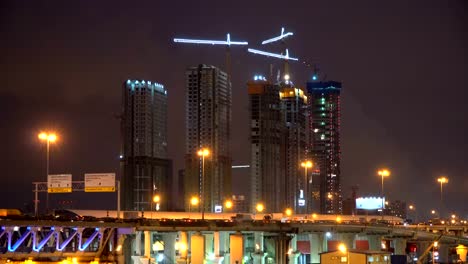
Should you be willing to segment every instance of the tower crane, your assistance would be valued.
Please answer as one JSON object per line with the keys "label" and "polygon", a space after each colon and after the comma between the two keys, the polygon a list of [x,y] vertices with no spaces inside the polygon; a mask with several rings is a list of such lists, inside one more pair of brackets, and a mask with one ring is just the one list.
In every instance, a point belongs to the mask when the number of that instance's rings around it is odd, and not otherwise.
{"label": "tower crane", "polygon": [[228,75],[228,81],[230,81],[231,75],[231,58],[230,49],[231,45],[248,45],[248,42],[244,41],[231,41],[231,38],[229,33],[227,33],[226,40],[215,40],[193,39],[175,38],[172,40],[176,43],[200,44],[218,45],[222,45],[226,46],[226,71]]}
{"label": "tower crane", "polygon": [[281,32],[280,36],[274,37],[266,40],[262,42],[262,46],[263,45],[277,41],[282,40],[289,36],[291,36],[294,34],[291,32],[284,33],[284,27],[281,28]]}

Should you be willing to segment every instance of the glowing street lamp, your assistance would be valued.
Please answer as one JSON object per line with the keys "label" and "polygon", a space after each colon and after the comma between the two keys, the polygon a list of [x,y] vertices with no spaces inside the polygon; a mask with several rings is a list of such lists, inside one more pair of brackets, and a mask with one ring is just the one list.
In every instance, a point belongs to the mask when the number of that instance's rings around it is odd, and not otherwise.
{"label": "glowing street lamp", "polygon": [[285,211],[285,215],[289,217],[290,216],[292,215],[293,211],[291,208],[287,208]]}
{"label": "glowing street lamp", "polygon": [[[47,149],[46,154],[46,181],[49,174],[49,157],[50,147],[50,143],[55,143],[58,139],[57,135],[55,133],[51,132],[42,132],[38,134],[39,141],[40,140],[46,142]],[[48,211],[49,203],[49,198],[48,193],[47,191],[46,198],[46,207]],[[37,209],[38,211],[37,204],[37,200],[36,198],[35,205],[35,213],[37,216]]]}
{"label": "glowing street lamp", "polygon": [[416,218],[416,207],[414,205],[410,205],[409,204],[408,209],[414,213],[414,221],[416,222],[417,221]]}
{"label": "glowing street lamp", "polygon": [[192,206],[198,206],[199,202],[199,198],[196,196],[192,196],[194,197],[191,197],[189,204],[189,212],[193,211],[192,210]]}
{"label": "glowing street lamp", "polygon": [[231,209],[233,206],[233,202],[231,200],[227,200],[225,203],[225,208],[227,209]]}
{"label": "glowing street lamp", "polygon": [[263,212],[264,208],[265,209],[263,204],[262,203],[258,203],[256,206],[256,211],[259,213]]}
{"label": "glowing street lamp", "polygon": [[390,176],[390,171],[386,169],[383,169],[378,171],[378,175],[381,176],[382,180],[381,189],[381,194],[383,198],[384,192],[384,177],[386,177]]}
{"label": "glowing street lamp", "polygon": [[304,177],[304,197],[306,209],[306,214],[307,212],[308,200],[309,196],[308,189],[308,177],[307,170],[313,167],[313,163],[309,160],[304,160],[306,161],[301,162],[301,167],[303,167],[305,172]]}
{"label": "glowing street lamp", "polygon": [[153,195],[153,202],[155,203],[159,203],[161,198],[160,197],[159,195],[155,195],[154,197]]}
{"label": "glowing street lamp", "polygon": [[390,176],[390,171],[387,169],[382,169],[377,172],[380,177],[381,175],[381,189],[382,207],[382,217],[383,219],[384,211],[384,206],[383,202],[384,198],[384,177],[386,177]]}
{"label": "glowing street lamp", "polygon": [[160,203],[161,199],[160,195],[157,195],[157,194],[153,196],[153,203],[155,203],[156,211],[159,211],[160,209]]}
{"label": "glowing street lamp", "polygon": [[200,197],[200,201],[202,213],[202,220],[204,220],[204,168],[205,158],[207,155],[208,157],[210,153],[209,149],[205,148],[201,149],[196,153],[202,158],[202,172],[201,183],[202,185]]}
{"label": "glowing street lamp", "polygon": [[443,200],[443,184],[449,183],[448,182],[448,178],[443,176],[444,177],[440,177],[436,180],[440,183],[440,206],[439,211],[441,214],[442,216]]}
{"label": "glowing street lamp", "polygon": [[442,195],[443,191],[443,184],[448,183],[448,178],[444,177],[441,177],[436,180],[440,183],[440,189],[441,193],[440,191],[441,194],[440,199],[442,203],[443,197]]}

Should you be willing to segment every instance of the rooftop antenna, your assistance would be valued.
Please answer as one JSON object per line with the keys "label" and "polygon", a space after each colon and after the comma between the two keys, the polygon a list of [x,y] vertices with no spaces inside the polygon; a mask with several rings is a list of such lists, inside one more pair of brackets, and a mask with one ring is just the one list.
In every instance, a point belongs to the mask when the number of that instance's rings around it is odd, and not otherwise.
{"label": "rooftop antenna", "polygon": [[231,41],[230,35],[231,34],[227,33],[226,40],[213,40],[193,39],[175,38],[172,40],[176,43],[200,44],[219,45],[225,45],[226,47],[226,69],[228,76],[228,82],[230,82],[231,72],[231,58],[230,49],[231,45],[248,45],[248,42],[244,41]]}
{"label": "rooftop antenna", "polygon": [[[281,29],[281,32],[279,36],[268,39],[262,42],[262,46],[263,45],[271,43],[278,41],[281,41],[282,44],[286,54],[287,54],[288,51],[287,51],[285,39],[289,36],[291,36],[294,34],[291,32],[286,32],[286,34],[283,26]],[[285,60],[284,63],[284,73],[289,75],[289,65],[288,60]]]}

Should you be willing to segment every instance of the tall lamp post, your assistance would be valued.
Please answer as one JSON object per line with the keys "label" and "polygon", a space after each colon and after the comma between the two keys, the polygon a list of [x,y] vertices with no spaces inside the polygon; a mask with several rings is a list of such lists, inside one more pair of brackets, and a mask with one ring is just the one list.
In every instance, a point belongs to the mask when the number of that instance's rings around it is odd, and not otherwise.
{"label": "tall lamp post", "polygon": [[416,217],[416,209],[414,205],[409,205],[408,208],[410,211],[411,212],[412,210],[414,219],[411,219],[414,221],[413,224],[417,222]]}
{"label": "tall lamp post", "polygon": [[205,157],[209,155],[210,153],[210,151],[206,148],[202,148],[204,149],[200,149],[197,153],[202,159],[202,166],[201,185],[200,202],[202,214],[202,220],[204,220],[204,197],[204,190],[205,186],[204,181],[204,169]]}
{"label": "tall lamp post", "polygon": [[308,211],[307,209],[309,205],[309,201],[308,184],[308,176],[307,171],[308,169],[313,167],[313,163],[309,160],[305,160],[304,162],[301,162],[301,167],[303,167],[305,172],[304,179],[304,188],[305,212],[306,214]]}
{"label": "tall lamp post", "polygon": [[[49,159],[50,147],[50,143],[52,143],[56,142],[58,138],[56,134],[54,133],[44,132],[42,132],[38,134],[38,138],[42,141],[45,141],[46,143],[47,150],[46,153],[46,181],[48,181],[49,169]],[[49,196],[47,191],[46,198],[46,210],[48,210],[49,206]],[[36,211],[37,211],[37,206],[36,207]],[[37,201],[34,202],[37,203]],[[37,216],[37,212],[34,213],[36,213]]]}
{"label": "tall lamp post", "polygon": [[194,196],[192,197],[191,198],[189,204],[189,219],[190,217],[191,219],[190,214],[192,210],[192,206],[197,206],[199,203],[199,198],[195,196]]}
{"label": "tall lamp post", "polygon": [[440,177],[436,180],[440,183],[440,203],[439,214],[442,215],[443,201],[443,184],[449,183],[448,182],[448,178],[446,177]]}
{"label": "tall lamp post", "polygon": [[387,169],[382,169],[378,171],[378,175],[381,176],[381,189],[382,207],[382,217],[383,219],[384,211],[384,178],[390,176],[390,171]]}
{"label": "tall lamp post", "polygon": [[158,211],[160,210],[160,203],[161,199],[160,195],[157,194],[153,196],[153,202],[155,205],[155,210]]}
{"label": "tall lamp post", "polygon": [[230,200],[226,200],[224,206],[225,204],[226,211],[227,211],[231,210],[233,206],[233,202]]}

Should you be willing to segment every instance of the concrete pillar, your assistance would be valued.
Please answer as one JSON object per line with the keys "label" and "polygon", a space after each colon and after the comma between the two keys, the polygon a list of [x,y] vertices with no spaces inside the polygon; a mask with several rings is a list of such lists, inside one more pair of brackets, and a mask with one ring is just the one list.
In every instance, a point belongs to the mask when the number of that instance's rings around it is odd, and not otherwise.
{"label": "concrete pillar", "polygon": [[293,234],[290,241],[289,246],[290,246],[288,250],[288,251],[291,250],[293,251],[291,252],[296,252],[297,250],[297,235]]}
{"label": "concrete pillar", "polygon": [[179,252],[179,256],[177,259],[177,264],[183,264],[187,263],[188,243],[188,236],[187,232],[182,231],[180,232],[179,233],[179,246],[178,248]]}
{"label": "concrete pillar", "polygon": [[171,232],[169,233],[164,233],[163,235],[164,249],[164,259],[163,263],[172,264],[176,262],[175,245],[177,233],[175,232]]}
{"label": "concrete pillar", "polygon": [[136,231],[136,233],[134,243],[134,253],[131,255],[140,256],[142,255],[141,238],[142,240],[142,231]]}
{"label": "concrete pillar", "polygon": [[320,263],[320,255],[318,255],[324,251],[322,251],[323,241],[323,235],[321,235],[317,233],[313,233],[309,234],[310,247],[310,251],[311,263],[315,264],[316,263]]}
{"label": "concrete pillar", "polygon": [[254,252],[256,253],[252,253],[251,255],[253,259],[253,264],[264,264],[265,262],[265,258],[267,254],[268,253],[258,252]]}
{"label": "concrete pillar", "polygon": [[144,254],[143,254],[147,259],[151,258],[152,240],[151,232],[149,231],[144,231]]}
{"label": "concrete pillar", "polygon": [[439,257],[438,262],[441,263],[449,263],[449,246],[447,244],[443,244],[439,242],[438,249]]}
{"label": "concrete pillar", "polygon": [[212,233],[206,233],[204,234],[205,240],[205,260],[214,260],[215,256],[214,247],[214,234]]}
{"label": "concrete pillar", "polygon": [[296,264],[298,263],[298,259],[301,254],[297,249],[297,235],[295,234],[293,234],[291,239],[289,243],[288,254],[288,264]]}
{"label": "concrete pillar", "polygon": [[134,237],[130,235],[126,235],[118,234],[117,237],[115,245],[115,257],[117,261],[117,264],[123,264],[128,263],[131,261],[132,249],[132,237]]}
{"label": "concrete pillar", "polygon": [[255,252],[263,252],[264,248],[264,233],[262,232],[254,232],[254,236]]}
{"label": "concrete pillar", "polygon": [[281,233],[277,238],[276,242],[275,255],[276,261],[275,259],[275,264],[285,264],[287,263],[286,260],[289,247],[289,240],[290,238],[284,234]]}
{"label": "concrete pillar", "polygon": [[223,260],[219,263],[228,264],[229,264],[229,233],[224,231],[218,231],[220,232],[215,232],[214,237],[215,249],[215,253],[219,261],[222,256]]}
{"label": "concrete pillar", "polygon": [[369,250],[374,251],[381,251],[382,243],[382,236],[380,235],[367,235],[367,239],[369,243]]}
{"label": "concrete pillar", "polygon": [[348,248],[346,249],[354,249],[355,247],[354,240],[355,242],[355,236],[357,236],[353,233],[340,233],[338,236],[340,241]]}
{"label": "concrete pillar", "polygon": [[331,239],[331,234],[330,237],[326,235],[328,234],[326,233],[330,233],[328,232],[327,232],[323,234],[322,245],[322,252],[327,252],[328,250],[328,240]]}
{"label": "concrete pillar", "polygon": [[265,258],[266,254],[264,251],[264,233],[262,232],[254,232],[254,248],[255,246],[254,252],[252,255],[254,264],[264,264],[265,262]]}
{"label": "concrete pillar", "polygon": [[191,249],[190,263],[200,263],[200,264],[204,263],[205,253],[205,237],[199,233],[196,233],[191,236],[190,250]]}
{"label": "concrete pillar", "polygon": [[288,264],[296,264],[298,263],[298,259],[301,254],[300,252],[290,252],[292,253],[288,254]]}
{"label": "concrete pillar", "polygon": [[[230,234],[230,264],[242,264],[243,262],[244,248],[243,242],[243,238],[242,234],[238,233],[234,234]],[[191,262],[193,263],[195,264],[195,262]]]}
{"label": "concrete pillar", "polygon": [[393,240],[394,254],[399,255],[406,255],[406,240],[402,238],[397,238]]}

